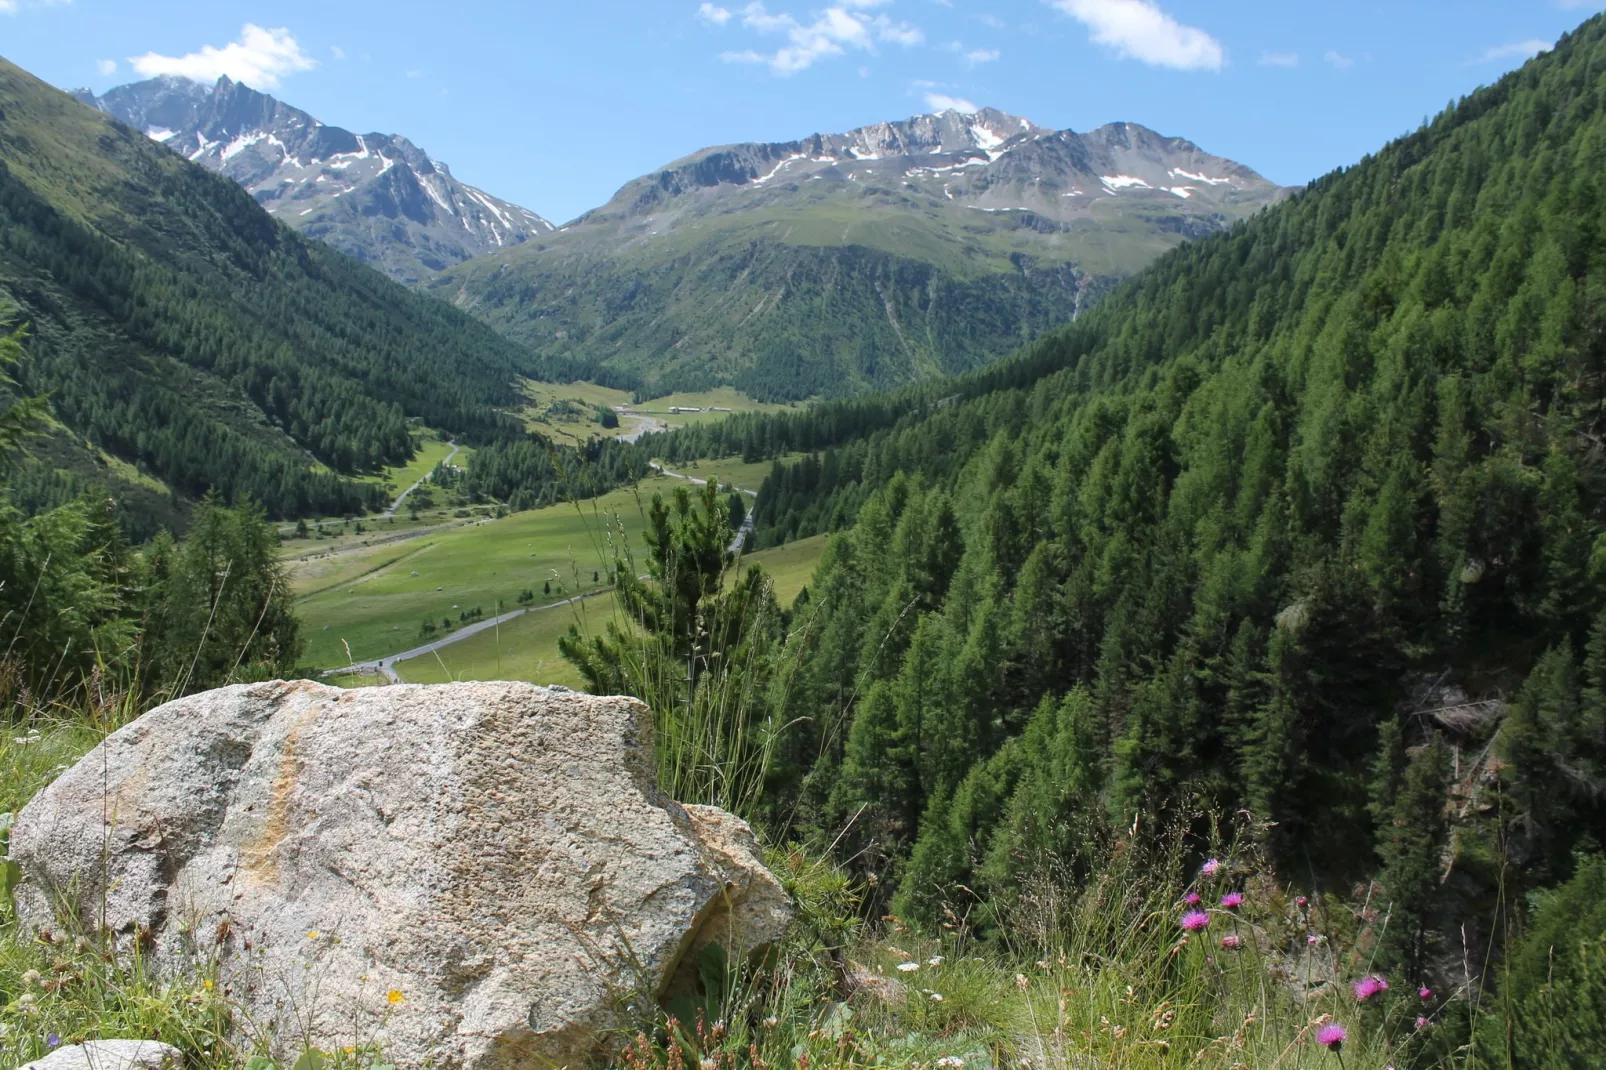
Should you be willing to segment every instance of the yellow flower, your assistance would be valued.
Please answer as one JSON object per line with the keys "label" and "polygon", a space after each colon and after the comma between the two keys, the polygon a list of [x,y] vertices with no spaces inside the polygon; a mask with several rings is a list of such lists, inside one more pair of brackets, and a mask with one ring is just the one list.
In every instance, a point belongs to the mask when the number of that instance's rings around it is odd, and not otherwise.
{"label": "yellow flower", "polygon": [[354,1046],[348,1046],[343,1049],[344,1053],[348,1055],[354,1054],[356,1050]]}
{"label": "yellow flower", "polygon": [[392,989],[388,991],[386,998],[388,1003],[392,1005],[399,1004],[405,1000],[405,994],[401,991],[396,989]]}
{"label": "yellow flower", "polygon": [[319,938],[320,934],[317,930],[307,932],[307,939],[311,940],[315,940]]}
{"label": "yellow flower", "polygon": [[203,988],[209,991],[214,988],[214,981],[207,979],[202,981]]}

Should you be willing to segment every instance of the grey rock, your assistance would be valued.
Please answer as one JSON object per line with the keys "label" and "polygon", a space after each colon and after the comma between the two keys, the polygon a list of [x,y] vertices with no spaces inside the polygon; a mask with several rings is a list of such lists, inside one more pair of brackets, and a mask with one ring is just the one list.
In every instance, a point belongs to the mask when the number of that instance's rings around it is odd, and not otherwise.
{"label": "grey rock", "polygon": [[345,690],[299,682],[235,686],[169,703],[116,733],[28,804],[18,816],[10,848],[24,875],[17,891],[18,914],[31,930],[61,926],[54,905],[71,903],[78,925],[105,924],[126,939],[148,940],[159,968],[173,973],[215,963],[220,987],[240,1006],[238,1017],[288,1058],[306,1038],[326,1050],[373,1038],[399,1066],[502,1068],[569,1064],[595,1053],[608,1031],[629,1024],[629,1007],[668,995],[683,957],[716,939],[734,953],[756,950],[782,933],[790,907],[744,822],[714,809],[677,806],[654,788],[650,711],[635,699],[594,697],[512,682]]}
{"label": "grey rock", "polygon": [[57,1049],[42,1059],[25,1064],[20,1070],[178,1070],[183,1064],[182,1052],[168,1045],[148,1040],[99,1040]]}

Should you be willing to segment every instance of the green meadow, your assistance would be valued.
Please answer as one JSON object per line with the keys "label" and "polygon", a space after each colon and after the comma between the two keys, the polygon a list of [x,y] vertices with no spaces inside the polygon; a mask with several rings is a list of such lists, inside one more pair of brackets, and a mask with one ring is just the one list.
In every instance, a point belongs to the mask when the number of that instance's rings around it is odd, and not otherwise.
{"label": "green meadow", "polygon": [[[530,612],[495,629],[489,629],[432,653],[396,665],[397,673],[408,683],[438,683],[454,681],[511,679],[579,688],[584,683],[575,670],[558,654],[557,641],[574,624],[584,635],[600,631],[613,614],[613,603],[605,594],[579,602]],[[811,577],[828,537],[824,535],[743,557],[740,565],[759,564],[771,575],[780,602],[788,607]]]}

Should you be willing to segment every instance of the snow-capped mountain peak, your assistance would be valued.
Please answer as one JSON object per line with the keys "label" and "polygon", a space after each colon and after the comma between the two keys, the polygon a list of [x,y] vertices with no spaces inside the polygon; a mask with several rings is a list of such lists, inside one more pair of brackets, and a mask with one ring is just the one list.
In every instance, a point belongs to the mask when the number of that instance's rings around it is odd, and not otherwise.
{"label": "snow-capped mountain peak", "polygon": [[553,225],[535,213],[456,180],[447,166],[401,136],[375,133],[359,134],[323,123],[304,112],[224,77],[210,87],[179,78],[164,77],[113,89],[101,97],[80,89],[75,97],[123,121],[184,156],[240,183],[270,212],[287,223],[409,283],[420,282],[452,264],[550,232]]}

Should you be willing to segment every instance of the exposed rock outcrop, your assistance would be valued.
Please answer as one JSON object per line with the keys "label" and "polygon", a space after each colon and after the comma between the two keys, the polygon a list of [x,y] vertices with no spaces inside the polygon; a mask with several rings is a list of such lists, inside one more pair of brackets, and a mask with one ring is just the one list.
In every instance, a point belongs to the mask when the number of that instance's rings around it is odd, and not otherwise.
{"label": "exposed rock outcrop", "polygon": [[59,927],[64,906],[79,926],[105,925],[125,939],[147,941],[162,969],[179,970],[216,959],[219,982],[242,1009],[238,1019],[295,1047],[306,1037],[325,1049],[376,1040],[400,1066],[503,1068],[562,1065],[590,1054],[645,1001],[665,996],[684,957],[717,940],[732,952],[754,950],[779,938],[790,913],[785,892],[764,867],[749,828],[728,813],[669,802],[654,787],[650,711],[640,702],[509,683],[343,690],[299,681],[232,687],[165,704],[112,736],[23,808],[11,837],[11,857],[22,866],[18,911],[31,928]]}
{"label": "exposed rock outcrop", "polygon": [[181,1070],[184,1058],[179,1050],[168,1045],[148,1040],[103,1040],[59,1048],[40,1060],[24,1064],[19,1070]]}

